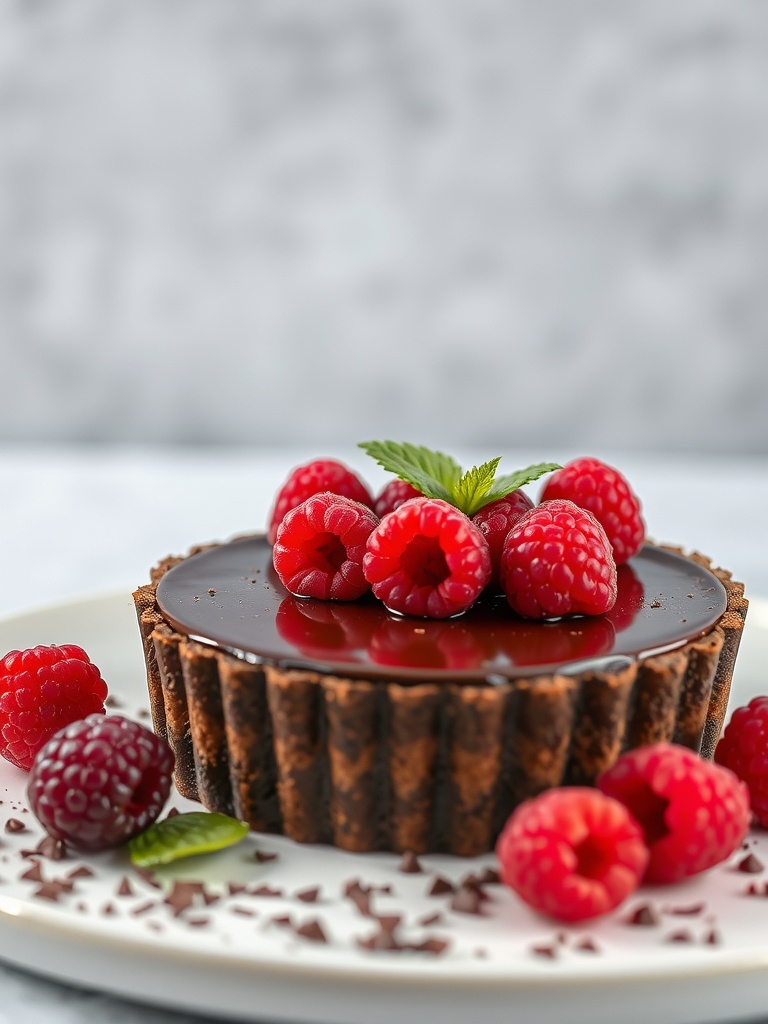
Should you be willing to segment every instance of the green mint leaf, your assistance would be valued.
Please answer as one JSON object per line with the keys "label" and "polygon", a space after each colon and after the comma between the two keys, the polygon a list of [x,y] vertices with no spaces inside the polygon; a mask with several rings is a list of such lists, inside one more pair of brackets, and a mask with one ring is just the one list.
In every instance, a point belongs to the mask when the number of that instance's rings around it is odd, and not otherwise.
{"label": "green mint leaf", "polygon": [[131,861],[138,867],[153,867],[170,863],[178,859],[219,850],[241,841],[249,833],[249,827],[246,823],[219,813],[194,811],[169,817],[155,823],[128,842]]}
{"label": "green mint leaf", "polygon": [[467,515],[471,516],[488,502],[488,494],[493,486],[495,474],[501,457],[496,457],[491,460],[466,471],[456,483],[452,490],[452,503]]}
{"label": "green mint leaf", "polygon": [[461,468],[455,460],[449,456],[422,446],[391,441],[368,441],[358,445],[378,462],[383,468],[411,484],[428,497],[439,498],[453,504],[452,495],[453,488],[461,476]]}
{"label": "green mint leaf", "polygon": [[558,463],[539,463],[527,467],[512,474],[504,475],[497,478],[487,493],[483,505],[502,498],[521,487],[538,479],[543,475],[561,468]]}

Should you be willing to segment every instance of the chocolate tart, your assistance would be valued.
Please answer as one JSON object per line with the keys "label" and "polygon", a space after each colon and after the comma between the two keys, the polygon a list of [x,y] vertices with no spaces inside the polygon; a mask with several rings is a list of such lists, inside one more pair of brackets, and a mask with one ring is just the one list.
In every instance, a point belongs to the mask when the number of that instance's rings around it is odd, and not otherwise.
{"label": "chocolate tart", "polygon": [[176,784],[182,795],[247,821],[255,831],[279,832],[303,843],[331,843],[348,851],[447,852],[468,857],[490,850],[509,813],[520,801],[554,785],[590,785],[625,749],[662,740],[678,742],[710,758],[723,724],[733,670],[747,608],[742,585],[698,554],[686,557],[679,549],[648,545],[619,571],[619,598],[610,614],[534,624],[515,617],[502,597],[488,594],[461,618],[439,621],[397,617],[372,598],[346,603],[295,599],[284,590],[271,567],[271,547],[261,534],[198,549],[183,558],[166,558],[134,595],[144,648],[154,729],[170,743],[176,756]]}

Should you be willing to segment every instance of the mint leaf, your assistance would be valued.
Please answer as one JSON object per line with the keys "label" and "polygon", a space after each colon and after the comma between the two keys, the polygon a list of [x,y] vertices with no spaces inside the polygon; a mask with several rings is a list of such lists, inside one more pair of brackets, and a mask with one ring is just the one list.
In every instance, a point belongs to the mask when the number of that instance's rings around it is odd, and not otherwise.
{"label": "mint leaf", "polygon": [[453,504],[452,496],[453,488],[461,475],[461,468],[452,457],[425,447],[391,441],[360,442],[359,446],[378,462],[383,468],[411,484],[428,497],[439,498]]}
{"label": "mint leaf", "polygon": [[496,470],[500,461],[501,457],[496,457],[478,467],[474,467],[466,471],[457,482],[453,489],[453,503],[470,517],[488,502],[488,495],[493,485]]}
{"label": "mint leaf", "polygon": [[442,499],[470,516],[492,501],[502,498],[526,484],[536,480],[544,474],[562,468],[558,463],[539,463],[513,473],[494,479],[501,457],[497,457],[464,472],[453,458],[443,453],[408,443],[368,441],[360,443],[360,447],[370,455],[386,470],[411,484],[428,497]]}
{"label": "mint leaf", "polygon": [[219,813],[194,811],[173,816],[156,822],[147,829],[130,840],[128,844],[131,860],[137,867],[153,867],[170,863],[178,859],[219,850],[241,841],[250,830],[246,823]]}
{"label": "mint leaf", "polygon": [[554,463],[539,463],[527,467],[512,474],[504,475],[497,478],[487,493],[483,504],[502,498],[521,487],[538,479],[545,474],[562,468],[560,464]]}

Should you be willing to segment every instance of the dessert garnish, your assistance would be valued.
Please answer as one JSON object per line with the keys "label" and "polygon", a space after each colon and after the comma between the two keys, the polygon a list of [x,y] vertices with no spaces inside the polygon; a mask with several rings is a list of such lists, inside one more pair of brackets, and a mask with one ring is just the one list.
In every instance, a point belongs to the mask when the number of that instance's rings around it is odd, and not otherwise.
{"label": "dessert garnish", "polygon": [[60,729],[93,713],[104,713],[107,687],[99,671],[82,648],[72,643],[58,646],[40,646],[20,651],[10,651],[0,662],[0,754],[23,770],[29,770],[37,753],[49,738]]}
{"label": "dessert garnish", "polygon": [[97,851],[121,845],[155,821],[170,794],[174,757],[167,743],[141,724],[117,715],[93,714],[60,730],[39,750],[32,766],[27,791],[31,810],[50,835],[81,849]]}
{"label": "dessert garnish", "polygon": [[175,815],[156,822],[130,840],[128,845],[132,863],[138,867],[150,868],[168,864],[179,859],[220,850],[240,842],[249,832],[249,825],[229,816],[214,812],[199,812],[193,811]]}
{"label": "dessert garnish", "polygon": [[731,770],[748,786],[752,815],[761,826],[768,827],[768,696],[759,696],[752,699],[747,706],[736,708],[715,750],[715,761]]}
{"label": "dessert garnish", "polygon": [[278,493],[269,521],[267,536],[270,543],[274,543],[278,527],[287,513],[312,495],[326,491],[349,498],[368,507],[373,507],[373,497],[364,483],[347,467],[334,459],[317,459],[294,469]]}

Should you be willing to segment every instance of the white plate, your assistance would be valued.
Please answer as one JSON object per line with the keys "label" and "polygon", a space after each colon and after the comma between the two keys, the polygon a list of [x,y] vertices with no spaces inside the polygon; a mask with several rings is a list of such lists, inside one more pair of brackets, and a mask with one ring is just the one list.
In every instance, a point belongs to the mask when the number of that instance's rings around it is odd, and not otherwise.
{"label": "white plate", "polygon": [[[42,834],[24,806],[25,775],[4,762],[0,769],[0,821],[13,817],[26,822],[26,832],[3,834],[0,850],[0,957],[32,971],[147,1002],[242,1020],[303,1021],[312,1024],[419,1024],[427,1018],[457,1024],[476,1018],[486,1024],[514,1024],[561,1019],[570,1022],[684,1024],[741,1020],[763,1014],[768,1003],[768,899],[745,895],[747,886],[768,884],[768,871],[748,876],[729,863],[679,887],[643,889],[609,918],[577,927],[561,927],[531,913],[508,891],[494,885],[481,917],[450,911],[447,898],[425,895],[435,872],[455,880],[494,861],[491,856],[470,861],[443,856],[421,857],[423,874],[402,874],[396,855],[351,855],[327,848],[300,846],[278,837],[253,835],[229,851],[177,864],[164,879],[199,879],[222,897],[210,906],[195,906],[176,919],[160,893],[134,874],[124,853],[41,861],[45,878],[59,878],[86,864],[95,876],[76,879],[73,891],[52,902],[33,896],[37,883],[18,877],[33,863],[20,852],[34,846]],[[109,595],[35,611],[0,623],[0,650],[74,641],[85,647],[131,715],[145,708],[143,661],[130,597]],[[376,914],[402,913],[401,939],[416,942],[431,934],[451,941],[446,954],[368,952],[354,941],[375,929],[342,894],[344,883],[353,878],[394,891],[372,895]],[[740,704],[761,690],[768,657],[768,601],[753,601],[738,663],[734,700]],[[328,937],[328,944],[313,943],[271,919],[287,915],[298,925],[317,917]],[[630,927],[625,918],[642,903],[651,903],[660,916],[655,927]],[[280,888],[283,896],[228,895],[227,881]],[[756,833],[749,837],[750,848],[768,865],[768,836]],[[318,903],[302,902],[295,893],[314,885],[322,887]],[[279,854],[273,862],[257,863],[255,849]],[[130,876],[133,895],[116,894],[123,876]],[[418,919],[438,910],[442,920],[426,927]],[[599,949],[590,954],[577,946],[587,936]],[[538,945],[555,950],[553,959],[533,952]],[[670,941],[680,931],[688,932],[691,942]],[[155,904],[145,913],[132,913],[150,900]],[[713,931],[718,944],[703,941]]]}

